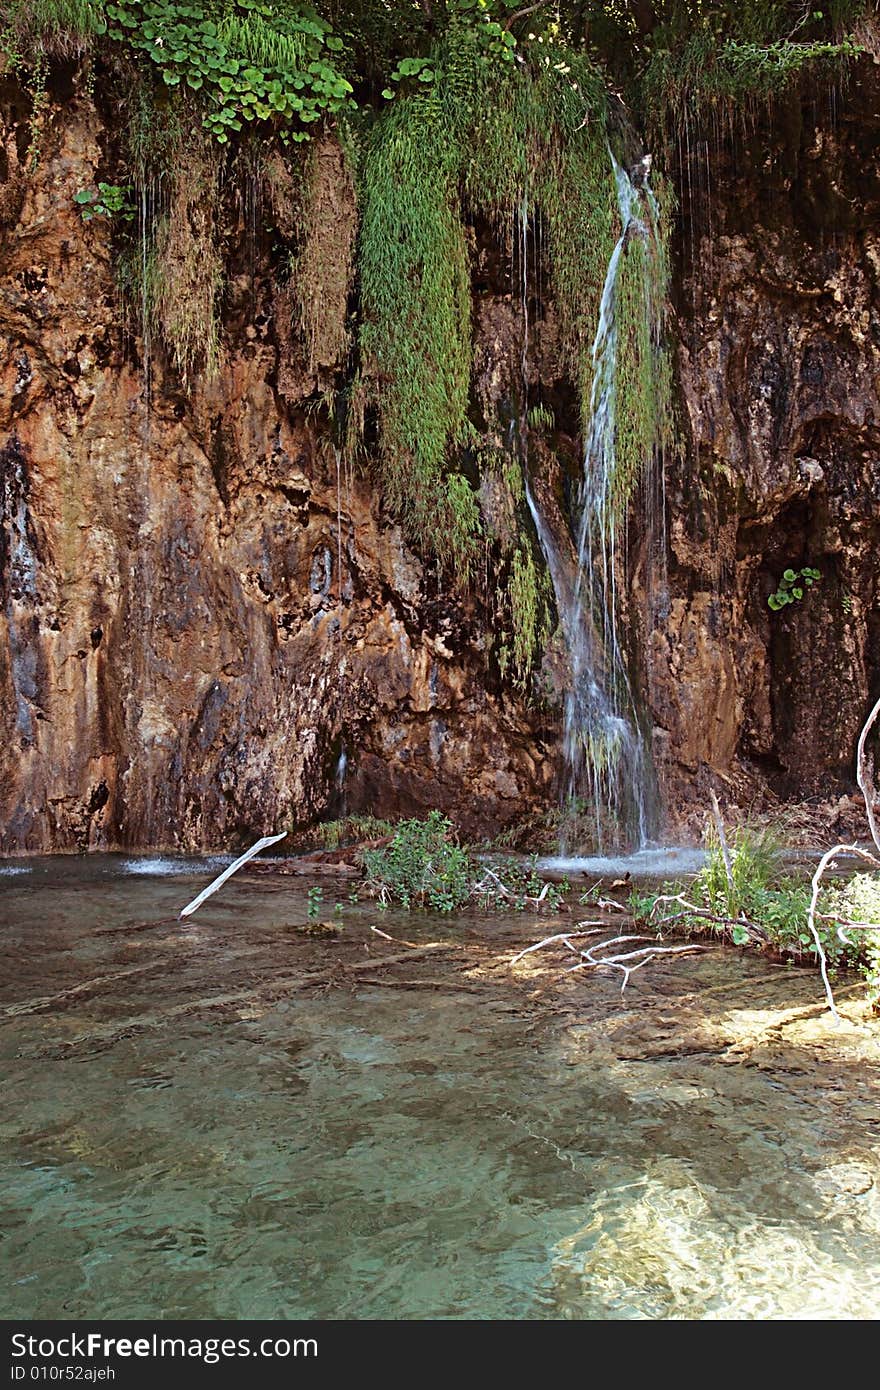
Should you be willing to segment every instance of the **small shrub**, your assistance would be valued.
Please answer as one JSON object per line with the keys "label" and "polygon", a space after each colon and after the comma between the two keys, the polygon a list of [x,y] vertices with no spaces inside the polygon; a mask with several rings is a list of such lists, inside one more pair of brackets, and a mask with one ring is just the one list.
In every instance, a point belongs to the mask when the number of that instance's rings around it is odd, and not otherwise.
{"label": "small shrub", "polygon": [[[781,873],[780,845],[771,831],[745,827],[731,833],[729,845],[731,884],[718,842],[711,844],[705,865],[689,883],[664,884],[661,894],[630,894],[629,905],[637,923],[680,930],[688,934],[709,932],[739,945],[758,946],[798,963],[814,962],[820,955],[807,923],[812,892],[810,883]],[[875,1010],[880,1002],[880,933],[845,927],[848,922],[880,925],[880,875],[859,874],[842,886],[826,886],[820,894],[815,924],[830,969],[859,968],[868,980],[870,1001]]]}
{"label": "small shrub", "polygon": [[365,851],[363,857],[368,884],[384,902],[397,902],[406,909],[416,905],[448,912],[468,901],[471,887],[471,863],[467,851],[453,842],[451,822],[435,809],[425,820],[411,819],[399,823],[389,846],[380,849]]}

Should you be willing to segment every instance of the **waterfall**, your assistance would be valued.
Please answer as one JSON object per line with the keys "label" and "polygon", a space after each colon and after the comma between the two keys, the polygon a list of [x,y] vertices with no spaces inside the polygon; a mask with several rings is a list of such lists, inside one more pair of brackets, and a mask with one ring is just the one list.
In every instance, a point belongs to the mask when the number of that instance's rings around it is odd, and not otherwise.
{"label": "waterfall", "polygon": [[[618,629],[618,533],[620,520],[615,507],[618,333],[617,294],[624,251],[631,237],[656,238],[657,207],[645,178],[641,190],[611,154],[622,228],[608,265],[600,305],[599,320],[592,351],[593,375],[589,430],[585,449],[578,554],[579,569],[571,625],[581,633],[593,635],[593,625],[586,621],[589,608],[599,628],[599,644],[582,637],[572,650],[573,682],[566,699],[564,743],[570,801],[577,800],[588,782],[600,845],[606,820],[625,837],[644,845],[648,837],[651,773],[649,758],[643,744]],[[650,309],[651,287],[644,286],[645,313]]]}
{"label": "waterfall", "polygon": [[618,359],[618,291],[627,245],[636,236],[644,240],[651,253],[644,259],[643,310],[650,318],[648,337],[653,351],[660,343],[655,287],[648,279],[657,260],[659,214],[656,201],[647,181],[649,159],[628,173],[611,154],[622,229],[607,266],[592,354],[593,379],[580,496],[576,567],[573,575],[527,481],[526,496],[552,580],[562,632],[568,651],[571,672],[564,713],[565,798],[569,830],[562,826],[565,839],[589,813],[597,848],[603,849],[610,838],[644,846],[649,836],[653,798],[653,768],[642,737],[618,626],[620,520],[617,491]]}

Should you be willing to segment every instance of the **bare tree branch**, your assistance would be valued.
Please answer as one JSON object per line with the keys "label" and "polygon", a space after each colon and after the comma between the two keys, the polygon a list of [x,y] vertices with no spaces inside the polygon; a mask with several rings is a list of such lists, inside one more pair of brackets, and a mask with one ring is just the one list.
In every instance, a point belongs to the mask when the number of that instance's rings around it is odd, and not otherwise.
{"label": "bare tree branch", "polygon": [[538,3],[533,4],[517,11],[512,15],[508,17],[504,26],[508,31],[515,22],[545,7],[547,0],[538,0]]}
{"label": "bare tree branch", "polygon": [[[807,923],[819,956],[821,973],[829,1008],[837,1023],[841,1022],[828,975],[827,958],[815,921],[822,876],[829,865],[838,854],[846,853],[858,855],[875,867],[880,868],[880,861],[873,855],[857,846],[848,844],[839,844],[823,855],[812,878],[812,891]],[[877,713],[875,708],[872,720]]]}
{"label": "bare tree branch", "polygon": [[858,741],[856,763],[857,781],[865,801],[867,817],[874,845],[880,852],[880,837],[874,811],[873,769],[869,764],[869,760],[866,750],[866,742],[868,734],[880,712],[880,699],[877,700],[862,730]]}

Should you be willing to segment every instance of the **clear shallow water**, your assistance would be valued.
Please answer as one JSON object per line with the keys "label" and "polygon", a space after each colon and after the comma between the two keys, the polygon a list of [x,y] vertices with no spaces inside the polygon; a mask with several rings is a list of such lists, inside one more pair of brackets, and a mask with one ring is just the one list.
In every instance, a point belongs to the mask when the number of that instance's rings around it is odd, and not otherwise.
{"label": "clear shallow water", "polygon": [[[308,940],[290,929],[306,919],[306,883],[238,877],[183,925],[173,915],[213,873],[131,877],[111,859],[33,861],[34,873],[0,883],[0,1045],[4,1082],[0,1129],[0,1315],[7,1317],[328,1318],[874,1318],[880,1289],[880,1215],[876,1186],[842,1193],[833,1166],[876,1151],[880,1111],[875,1098],[818,1095],[811,1055],[762,1067],[722,1065],[709,1055],[639,1057],[613,1045],[596,1052],[608,1020],[553,1016],[498,979],[449,974],[447,986],[415,991],[358,984],[326,990],[300,987],[311,970],[332,976],[338,943]],[[473,934],[474,924],[385,917],[382,929],[412,939]],[[345,906],[349,933],[366,941],[373,908]],[[534,938],[534,922],[511,922],[524,941]],[[735,958],[694,969],[739,971]],[[339,885],[324,884],[330,910]]]}

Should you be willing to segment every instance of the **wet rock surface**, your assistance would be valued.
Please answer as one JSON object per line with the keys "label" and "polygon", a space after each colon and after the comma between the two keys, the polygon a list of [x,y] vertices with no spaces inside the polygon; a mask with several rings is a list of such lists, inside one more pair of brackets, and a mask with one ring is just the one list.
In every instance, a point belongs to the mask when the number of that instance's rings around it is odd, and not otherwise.
{"label": "wet rock surface", "polygon": [[[156,344],[148,383],[139,339],[125,336],[107,221],[82,222],[73,196],[102,176],[106,132],[91,103],[78,97],[52,113],[36,174],[21,177],[21,207],[5,209],[2,236],[0,440],[0,849],[17,852],[144,846],[212,847],[338,811],[416,814],[438,805],[472,834],[495,830],[552,797],[553,764],[527,712],[489,688],[485,638],[472,612],[444,591],[381,508],[372,478],[340,472],[330,440],[306,400],[335,381],[326,316],[346,313],[345,267],[331,287],[322,328],[304,345],[290,328],[290,300],[250,273],[229,280],[224,360],[216,381],[197,380],[187,397]],[[344,261],[353,223],[351,183],[341,159],[318,160],[319,208],[340,202],[340,226],[323,237],[323,248]],[[25,113],[5,91],[6,143],[26,129]]]}
{"label": "wet rock surface", "polygon": [[[786,100],[772,126],[743,139],[737,158],[721,149],[705,150],[706,164],[685,181],[679,228],[678,365],[686,448],[668,469],[669,529],[668,596],[647,638],[650,699],[669,800],[680,805],[712,769],[733,799],[796,798],[842,793],[852,786],[855,741],[880,685],[876,558],[880,535],[880,281],[880,185],[876,165],[878,64],[866,54],[831,119],[810,95]],[[767,603],[786,569],[818,568],[822,578],[797,601],[773,613]]]}

